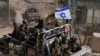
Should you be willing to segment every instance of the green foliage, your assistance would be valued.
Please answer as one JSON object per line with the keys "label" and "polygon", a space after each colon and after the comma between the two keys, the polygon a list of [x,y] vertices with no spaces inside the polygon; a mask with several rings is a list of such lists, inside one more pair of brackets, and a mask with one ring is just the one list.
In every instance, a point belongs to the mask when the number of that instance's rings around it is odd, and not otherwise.
{"label": "green foliage", "polygon": [[8,6],[6,5],[4,5],[0,7],[0,15],[8,15],[9,10],[8,12]]}
{"label": "green foliage", "polygon": [[10,12],[11,17],[15,17],[16,15],[16,13],[13,7],[12,9],[11,7]]}
{"label": "green foliage", "polygon": [[[4,5],[0,7],[0,15],[5,16],[9,15],[9,6],[8,5]],[[14,8],[10,8],[10,17],[15,17],[16,16],[16,12],[15,12]]]}
{"label": "green foliage", "polygon": [[55,14],[53,13],[51,14],[46,18],[52,17],[55,17]]}

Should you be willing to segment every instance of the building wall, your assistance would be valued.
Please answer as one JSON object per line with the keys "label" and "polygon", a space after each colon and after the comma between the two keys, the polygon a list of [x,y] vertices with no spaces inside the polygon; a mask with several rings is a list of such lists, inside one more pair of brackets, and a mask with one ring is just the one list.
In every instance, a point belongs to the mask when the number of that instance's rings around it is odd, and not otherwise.
{"label": "building wall", "polygon": [[[99,9],[95,9],[94,15],[93,22],[94,23],[100,24],[100,10]],[[87,23],[92,23],[93,10],[94,9],[88,9],[87,19]]]}
{"label": "building wall", "polygon": [[26,1],[35,2],[42,2],[49,3],[53,3],[57,0],[28,0]]}
{"label": "building wall", "polygon": [[[35,2],[31,4],[31,7],[35,8],[39,11],[41,18],[45,18],[49,15],[53,13],[55,9],[55,4],[47,3],[41,3],[43,2],[39,3],[35,3]],[[38,4],[38,5],[37,6],[37,4]]]}
{"label": "building wall", "polygon": [[99,24],[98,23],[100,24],[100,10],[96,9],[95,11],[94,22],[95,23]]}
{"label": "building wall", "polygon": [[88,9],[87,13],[87,17],[86,20],[87,18],[87,23],[92,23],[93,10],[94,9],[95,9],[94,18],[93,19],[93,23],[100,23],[100,6],[99,2],[95,1],[94,2],[92,1],[88,1],[84,0],[86,1],[78,0],[77,3],[78,6],[86,6]]}
{"label": "building wall", "polygon": [[[36,0],[9,0],[10,2],[10,6],[15,8],[16,12],[20,12],[20,14],[21,16],[17,15],[16,14],[16,19],[19,19],[19,17],[22,21],[22,16],[21,18],[22,14],[26,11],[27,8],[34,8],[38,10],[41,17],[42,18],[46,18],[46,17],[54,12],[56,5],[54,2],[54,0],[42,0],[44,1]],[[19,23],[22,23],[18,21],[16,21]]]}
{"label": "building wall", "polygon": [[87,19],[87,23],[92,23],[92,22],[93,10],[92,9],[88,9]]}
{"label": "building wall", "polygon": [[4,5],[5,4],[7,3],[3,1],[0,1],[0,6]]}

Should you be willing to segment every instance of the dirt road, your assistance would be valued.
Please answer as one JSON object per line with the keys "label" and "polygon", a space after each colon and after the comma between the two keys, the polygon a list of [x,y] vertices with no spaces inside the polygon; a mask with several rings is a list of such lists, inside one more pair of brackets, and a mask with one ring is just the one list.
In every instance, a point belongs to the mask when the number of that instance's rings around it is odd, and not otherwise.
{"label": "dirt road", "polygon": [[12,32],[13,30],[13,26],[9,25],[11,26],[0,26],[0,38],[4,35]]}

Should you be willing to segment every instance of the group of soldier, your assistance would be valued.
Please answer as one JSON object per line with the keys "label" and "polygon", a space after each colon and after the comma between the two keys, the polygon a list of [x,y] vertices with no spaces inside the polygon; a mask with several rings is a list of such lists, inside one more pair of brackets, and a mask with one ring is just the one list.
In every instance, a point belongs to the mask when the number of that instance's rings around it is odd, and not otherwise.
{"label": "group of soldier", "polygon": [[[24,44],[25,50],[25,55],[27,56],[28,54],[27,55],[28,51],[28,48],[31,47],[36,46],[36,39],[38,35],[38,33],[42,32],[43,24],[43,20],[39,19],[36,20],[38,22],[38,25],[37,25],[33,27],[34,26],[29,26],[29,22],[27,20],[23,20],[21,25],[18,26],[14,20],[13,23],[14,28],[13,32],[8,34],[10,37],[11,35],[11,38],[18,40],[23,46]],[[31,22],[33,22],[32,20]],[[34,20],[34,21],[35,21],[35,20]]]}
{"label": "group of soldier", "polygon": [[[42,52],[41,48],[42,50],[41,44],[42,46],[43,38],[42,40],[43,35],[42,37],[43,27],[43,20],[39,19],[35,20],[33,20],[39,23],[35,26],[29,26],[29,23],[34,21],[30,21],[28,22],[27,20],[23,20],[21,25],[18,26],[14,20],[13,23],[14,28],[13,32],[8,34],[10,37],[11,35],[10,41],[7,42],[9,43],[12,39],[16,39],[14,41],[15,44],[18,44],[19,41],[21,44],[19,44],[24,46],[24,51],[22,52],[25,52],[24,55],[20,55],[23,56],[28,56],[28,48],[31,47],[33,48],[33,46],[38,47],[36,49],[38,50],[36,50],[37,54],[36,52],[37,55],[40,51],[41,53],[46,52],[44,54],[44,56],[48,56],[49,52],[48,53],[47,47],[44,46],[44,51]],[[66,36],[64,36],[60,34],[54,37],[60,38],[59,37],[63,38],[61,39],[63,40],[59,41],[56,39],[55,40],[52,44],[52,45],[49,46],[50,50],[51,54],[50,52],[51,56],[64,56],[64,52],[65,53],[69,54],[68,53],[67,50],[71,49],[72,52],[75,52],[80,49],[80,46],[77,46],[76,41],[77,39],[73,37],[70,39],[69,38],[67,45],[68,43],[68,47],[67,48],[63,48],[63,45],[66,44]],[[37,41],[41,41],[42,42],[38,43],[39,46],[37,46],[37,42]],[[63,53],[63,54],[61,54],[61,50]],[[77,47],[74,47],[75,44]],[[41,50],[38,51],[39,48]],[[40,43],[41,45],[39,45]],[[38,39],[39,38],[41,39]],[[15,41],[16,40],[18,41]]]}

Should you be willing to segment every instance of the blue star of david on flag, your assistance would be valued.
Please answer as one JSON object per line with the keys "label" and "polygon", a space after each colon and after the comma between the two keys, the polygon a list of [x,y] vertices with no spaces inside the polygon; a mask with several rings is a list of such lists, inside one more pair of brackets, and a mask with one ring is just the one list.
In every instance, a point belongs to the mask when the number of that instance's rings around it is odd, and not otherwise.
{"label": "blue star of david on flag", "polygon": [[62,13],[59,15],[63,18],[67,17],[64,15],[66,14],[62,12]]}
{"label": "blue star of david on flag", "polygon": [[62,8],[57,8],[55,11],[55,18],[58,19],[72,19],[71,16],[70,10],[69,7],[64,7]]}

